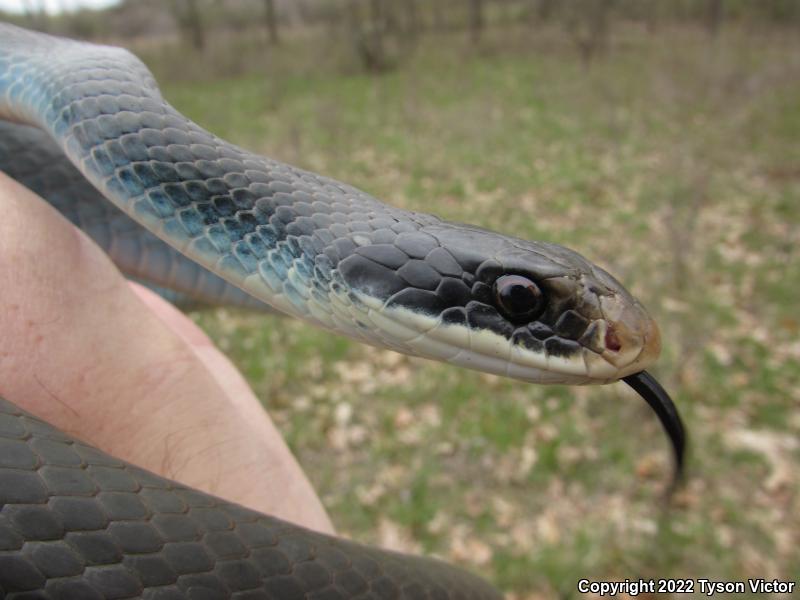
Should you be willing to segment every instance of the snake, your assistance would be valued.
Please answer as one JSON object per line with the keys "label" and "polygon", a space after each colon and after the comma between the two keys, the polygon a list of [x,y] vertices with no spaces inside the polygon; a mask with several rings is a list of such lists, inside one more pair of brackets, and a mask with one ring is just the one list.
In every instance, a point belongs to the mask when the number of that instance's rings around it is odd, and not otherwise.
{"label": "snake", "polygon": [[[531,241],[389,205],[349,185],[242,149],[201,128],[165,101],[149,68],[125,49],[60,38],[0,22],[0,168],[46,198],[108,250],[123,272],[198,300],[264,308],[370,345],[531,383],[578,385],[626,382],[653,408],[672,444],[676,480],[682,471],[686,435],[675,403],[648,370],[661,352],[659,328],[644,307],[615,277],[569,248],[543,241]],[[282,600],[398,599],[487,600],[503,595],[482,578],[434,558],[406,555],[315,532],[171,481],[109,455],[61,431],[5,399],[0,399],[0,595],[11,600],[104,598]]]}

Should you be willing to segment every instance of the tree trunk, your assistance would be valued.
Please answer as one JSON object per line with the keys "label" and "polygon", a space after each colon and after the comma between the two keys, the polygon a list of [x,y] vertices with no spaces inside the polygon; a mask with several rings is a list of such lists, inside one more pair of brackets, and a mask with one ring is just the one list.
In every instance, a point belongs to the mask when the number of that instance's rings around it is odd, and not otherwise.
{"label": "tree trunk", "polygon": [[646,12],[645,19],[647,30],[649,34],[655,34],[658,28],[660,17],[660,4],[659,0],[650,0],[650,1],[645,8]]}
{"label": "tree trunk", "polygon": [[588,66],[596,57],[605,53],[609,45],[609,12],[615,0],[582,0],[573,5],[574,12],[570,17],[572,32],[580,52],[583,63]]}
{"label": "tree trunk", "polygon": [[418,37],[420,30],[420,21],[417,0],[406,0],[407,13],[405,21],[406,23],[406,31],[409,37],[413,39]]}
{"label": "tree trunk", "polygon": [[49,22],[47,13],[43,2],[39,2],[38,4],[32,0],[23,0],[23,11],[32,28],[47,32],[49,28]]}
{"label": "tree trunk", "polygon": [[265,22],[267,27],[270,44],[277,45],[279,42],[278,28],[274,0],[265,0]]}
{"label": "tree trunk", "polygon": [[351,0],[349,7],[351,28],[356,50],[366,70],[373,73],[380,73],[390,69],[391,65],[386,53],[384,38],[388,28],[385,11],[386,7],[383,0],[371,0],[369,4],[369,15],[366,20],[362,22],[362,16],[358,0]]}
{"label": "tree trunk", "polygon": [[475,44],[479,43],[484,27],[483,0],[470,0],[470,37],[473,43]]}
{"label": "tree trunk", "polygon": [[539,20],[543,22],[548,21],[552,15],[555,7],[555,3],[554,0],[537,0],[537,8],[536,13]]}
{"label": "tree trunk", "polygon": [[722,0],[708,0],[707,8],[706,25],[708,31],[712,36],[716,36],[718,33],[722,23],[724,15],[724,9]]}
{"label": "tree trunk", "polygon": [[184,37],[188,40],[195,49],[202,50],[205,46],[205,31],[200,8],[197,0],[173,0],[172,5],[172,12]]}
{"label": "tree trunk", "polygon": [[431,0],[432,4],[433,18],[433,29],[437,31],[443,31],[446,27],[443,7],[442,6],[442,0]]}

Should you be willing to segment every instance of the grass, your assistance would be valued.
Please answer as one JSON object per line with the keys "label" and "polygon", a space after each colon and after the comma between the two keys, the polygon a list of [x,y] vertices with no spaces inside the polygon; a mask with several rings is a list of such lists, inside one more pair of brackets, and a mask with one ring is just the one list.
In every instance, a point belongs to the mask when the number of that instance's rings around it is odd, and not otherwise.
{"label": "grass", "polygon": [[570,245],[614,273],[645,302],[661,326],[666,349],[654,371],[676,398],[689,428],[692,446],[688,480],[667,513],[659,502],[669,470],[666,442],[649,410],[619,385],[591,389],[533,386],[367,349],[291,321],[221,310],[196,316],[248,378],[295,450],[342,533],[363,541],[435,554],[481,572],[516,599],[574,596],[578,578],[703,577],[717,580],[756,577],[791,579],[800,571],[800,486],[797,469],[800,426],[800,318],[797,313],[800,278],[800,42],[787,32],[728,29],[716,41],[690,29],[664,29],[652,38],[635,29],[618,29],[610,55],[585,68],[568,39],[553,31],[495,30],[477,50],[453,34],[424,38],[395,71],[378,78],[361,73],[348,48],[329,36],[297,35],[272,52],[245,41],[218,41],[196,65],[186,67],[172,50],[139,48],[163,83],[164,94],[184,113],[219,135],[255,150],[354,184],[394,204],[527,237]]}

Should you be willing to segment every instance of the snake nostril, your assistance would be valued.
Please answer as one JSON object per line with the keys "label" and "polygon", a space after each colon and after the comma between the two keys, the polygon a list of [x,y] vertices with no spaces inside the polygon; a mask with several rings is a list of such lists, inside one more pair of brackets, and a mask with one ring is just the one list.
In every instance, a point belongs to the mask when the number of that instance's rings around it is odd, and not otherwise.
{"label": "snake nostril", "polygon": [[621,344],[614,330],[613,326],[609,325],[606,332],[605,337],[605,343],[606,349],[614,352],[618,352],[621,348]]}

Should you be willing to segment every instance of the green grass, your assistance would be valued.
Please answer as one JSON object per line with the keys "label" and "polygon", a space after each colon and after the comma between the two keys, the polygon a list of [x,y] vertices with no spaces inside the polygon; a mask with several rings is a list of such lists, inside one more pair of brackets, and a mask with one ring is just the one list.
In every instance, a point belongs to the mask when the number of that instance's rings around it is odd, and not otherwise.
{"label": "green grass", "polygon": [[668,477],[668,451],[659,427],[645,406],[619,385],[579,389],[527,385],[372,350],[286,320],[223,311],[198,315],[200,322],[243,371],[290,442],[342,532],[363,541],[434,553],[479,571],[519,599],[573,596],[577,579],[638,577],[795,578],[800,570],[800,485],[797,472],[800,394],[800,318],[797,311],[800,282],[800,43],[787,33],[729,30],[713,42],[697,31],[665,29],[651,39],[635,30],[618,29],[611,55],[585,69],[568,39],[555,32],[532,33],[523,29],[490,33],[479,51],[454,34],[425,38],[396,70],[378,78],[361,73],[347,46],[323,36],[297,35],[272,52],[241,40],[232,50],[219,41],[197,65],[182,71],[174,55],[144,50],[169,99],[185,113],[219,135],[254,150],[355,184],[394,204],[527,237],[568,244],[613,272],[645,302],[662,327],[665,349],[655,372],[676,398],[690,430],[689,478],[670,512],[663,513],[659,496]]}

